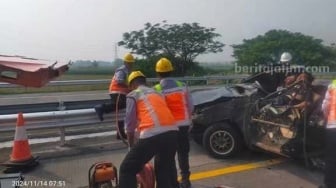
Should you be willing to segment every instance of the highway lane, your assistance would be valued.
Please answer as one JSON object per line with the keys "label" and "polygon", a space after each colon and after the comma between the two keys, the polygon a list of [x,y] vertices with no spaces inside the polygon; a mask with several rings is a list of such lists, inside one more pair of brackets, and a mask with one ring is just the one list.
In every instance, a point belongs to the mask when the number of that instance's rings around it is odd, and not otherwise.
{"label": "highway lane", "polygon": [[[269,154],[246,151],[241,152],[238,156],[230,159],[216,159],[209,157],[203,148],[192,142],[191,146],[190,163],[192,173],[191,177],[194,188],[207,188],[222,185],[238,188],[316,188],[322,181],[322,174],[317,171],[311,171],[307,169],[300,163]],[[87,188],[88,182],[87,175],[89,167],[95,162],[102,161],[111,161],[118,168],[127,151],[122,143],[110,137],[95,139],[89,139],[73,142],[69,142],[67,146],[61,147],[50,144],[39,147],[33,146],[33,156],[40,155],[42,158],[38,167],[32,171],[24,173],[25,181],[62,181],[66,184],[62,187],[72,188]]]}
{"label": "highway lane", "polygon": [[[71,92],[67,92],[45,93],[38,93],[24,94],[4,95],[0,95],[0,106],[23,104],[34,104],[41,103],[56,102],[77,101],[81,101],[99,99],[109,99],[109,95],[108,92],[99,90],[100,91],[89,91]],[[194,86],[190,87],[190,90],[193,91],[205,89],[209,89],[213,88],[220,87],[220,85],[208,85],[204,86]]]}
{"label": "highway lane", "polygon": [[104,91],[83,91],[79,92],[68,92],[46,93],[38,93],[24,94],[4,95],[0,95],[0,105],[3,106],[7,105],[28,104],[36,104],[41,103],[56,102],[75,101],[99,99],[109,99],[109,97],[108,92]]}

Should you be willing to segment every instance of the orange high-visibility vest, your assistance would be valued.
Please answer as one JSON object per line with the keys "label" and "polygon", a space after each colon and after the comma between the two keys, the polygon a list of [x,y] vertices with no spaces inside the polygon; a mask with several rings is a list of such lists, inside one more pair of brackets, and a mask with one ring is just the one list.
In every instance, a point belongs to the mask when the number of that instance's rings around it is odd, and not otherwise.
{"label": "orange high-visibility vest", "polygon": [[326,102],[327,102],[327,113],[328,117],[327,128],[336,128],[336,84],[331,84],[328,89],[327,92],[328,92],[327,95],[329,96]]}
{"label": "orange high-visibility vest", "polygon": [[140,86],[139,88],[133,91],[126,96],[131,97],[135,99],[136,103],[136,110],[138,123],[139,123],[137,128],[140,133],[140,138],[145,138],[153,136],[169,131],[174,130],[178,130],[175,124],[175,120],[166,103],[164,97],[153,89],[148,87]]}
{"label": "orange high-visibility vest", "polygon": [[[109,88],[109,92],[110,94],[113,93],[118,93],[127,94],[129,91],[128,87],[124,86],[122,86],[117,82],[115,74],[114,75],[111,81]],[[128,70],[126,70],[128,69],[124,66],[117,68],[115,72],[116,74],[119,71],[125,72],[124,73],[126,76],[125,81],[125,85],[127,85]]]}
{"label": "orange high-visibility vest", "polygon": [[187,89],[183,84],[182,82],[176,81],[177,87],[162,91],[162,86],[159,84],[155,85],[154,88],[165,95],[166,102],[174,117],[176,121],[176,124],[179,126],[191,125],[191,116],[190,116],[187,104]]}

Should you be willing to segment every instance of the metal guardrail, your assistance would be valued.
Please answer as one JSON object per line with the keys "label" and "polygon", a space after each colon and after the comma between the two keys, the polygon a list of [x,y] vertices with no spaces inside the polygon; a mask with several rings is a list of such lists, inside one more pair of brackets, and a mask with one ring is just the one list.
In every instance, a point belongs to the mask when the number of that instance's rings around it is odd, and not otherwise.
{"label": "metal guardrail", "polygon": [[[110,123],[108,124],[114,123],[117,114],[113,113],[105,114],[104,117],[105,120],[102,122],[99,120],[94,109],[90,109],[71,110],[57,111],[46,112],[32,113],[24,113],[23,115],[25,122],[26,130],[60,128],[60,144],[63,145],[65,144],[65,128],[70,127],[86,125],[92,125],[103,124]],[[0,115],[0,132],[5,132],[14,131],[16,127],[15,126],[17,118],[17,114],[11,114],[9,115]],[[123,109],[118,115],[118,119],[124,118],[125,113]]]}
{"label": "metal guardrail", "polygon": [[96,99],[94,100],[90,100],[70,101],[46,102],[44,103],[24,104],[6,105],[0,105],[0,115],[11,114],[15,114],[20,112],[25,113],[44,112],[53,111],[68,110],[72,110],[85,109],[92,108],[96,105],[98,104],[109,103],[111,99]]}
{"label": "metal guardrail", "polygon": [[[227,75],[225,76],[213,76],[193,77],[177,77],[178,80],[187,82],[194,81],[205,81],[207,85],[208,85],[211,80],[220,80],[228,82],[231,80],[241,79],[246,77],[246,75]],[[46,85],[48,86],[67,86],[82,85],[86,85],[109,84],[111,80],[105,79],[101,79],[103,80],[78,80],[58,81],[51,81],[51,82]],[[6,83],[0,83],[0,88],[10,88],[23,87],[12,84]],[[158,82],[158,78],[147,78],[148,83],[153,83]]]}

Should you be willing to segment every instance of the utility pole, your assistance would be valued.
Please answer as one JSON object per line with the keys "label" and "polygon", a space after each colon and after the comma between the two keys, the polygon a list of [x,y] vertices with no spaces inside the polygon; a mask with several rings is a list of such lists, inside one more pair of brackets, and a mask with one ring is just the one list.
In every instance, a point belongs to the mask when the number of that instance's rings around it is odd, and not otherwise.
{"label": "utility pole", "polygon": [[117,43],[115,43],[114,48],[114,58],[115,56],[114,61],[116,62],[118,58],[118,47]]}

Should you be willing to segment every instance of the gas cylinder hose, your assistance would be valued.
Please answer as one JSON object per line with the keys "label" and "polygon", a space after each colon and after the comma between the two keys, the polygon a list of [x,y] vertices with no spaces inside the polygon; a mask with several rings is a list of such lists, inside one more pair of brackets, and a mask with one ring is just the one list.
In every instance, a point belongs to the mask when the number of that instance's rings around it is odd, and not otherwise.
{"label": "gas cylinder hose", "polygon": [[[303,134],[303,153],[305,162],[305,166],[308,167],[309,165],[307,153],[306,143],[307,135],[306,131],[307,121],[307,109],[308,104],[307,104],[306,108],[305,106],[306,109],[304,109],[304,119]],[[309,92],[305,93],[305,100],[307,100],[307,97],[308,93]]]}
{"label": "gas cylinder hose", "polygon": [[121,138],[122,142],[128,146],[129,145],[127,140],[122,136],[119,126],[119,117],[118,119],[119,113],[119,107],[120,93],[118,93],[117,100],[116,99],[115,114],[116,112],[115,116],[116,116],[115,118],[116,120],[117,134],[119,134],[120,138]]}

